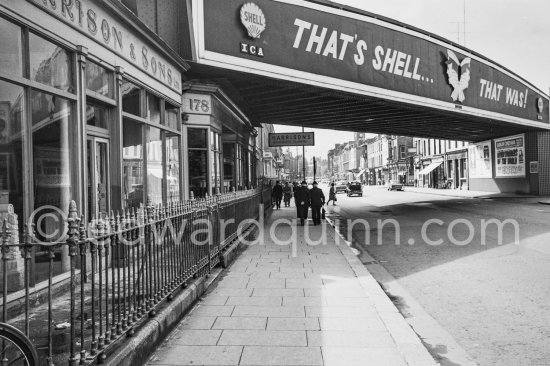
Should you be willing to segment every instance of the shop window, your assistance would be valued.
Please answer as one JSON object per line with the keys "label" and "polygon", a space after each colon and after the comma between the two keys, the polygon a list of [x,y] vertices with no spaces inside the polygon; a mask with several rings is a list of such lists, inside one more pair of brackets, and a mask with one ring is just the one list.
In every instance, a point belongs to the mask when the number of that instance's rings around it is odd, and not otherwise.
{"label": "shop window", "polygon": [[160,124],[161,120],[161,112],[160,99],[157,97],[153,95],[148,93],[147,96],[147,119],[152,122],[158,124]]}
{"label": "shop window", "polygon": [[124,79],[121,86],[122,94],[122,109],[123,111],[137,116],[141,116],[140,100],[141,92],[141,88],[130,82]]}
{"label": "shop window", "polygon": [[2,49],[0,53],[0,69],[2,73],[17,76],[22,76],[22,48],[21,29],[14,24],[0,17],[0,44],[2,45]]}
{"label": "shop window", "polygon": [[180,131],[181,127],[180,120],[180,108],[178,107],[173,106],[167,103],[165,105],[165,114],[164,125],[165,125],[170,128]]}
{"label": "shop window", "polygon": [[207,148],[207,129],[197,128],[188,128],[188,147],[191,148]]}
{"label": "shop window", "polygon": [[[72,124],[72,110],[70,101],[53,95],[38,91],[32,90],[31,95],[32,104],[33,144],[34,199],[35,210],[46,206],[55,206],[65,213],[68,212],[69,204],[72,198],[71,179],[71,163],[74,159],[70,159],[70,131]],[[58,217],[59,213],[54,210],[50,216],[40,222],[36,231],[44,236],[39,239],[45,241],[60,239],[57,237],[48,235],[64,229],[58,225],[63,222],[63,217]]]}
{"label": "shop window", "polygon": [[23,220],[24,195],[23,192],[23,134],[21,133],[23,124],[24,88],[2,81],[0,81],[0,204],[12,204],[18,217]]}
{"label": "shop window", "polygon": [[244,174],[243,153],[243,149],[242,145],[238,144],[237,147],[236,152],[237,150],[237,157],[236,155],[237,160],[236,173],[236,186],[238,190],[242,189],[244,182],[243,183],[244,178]]}
{"label": "shop window", "polygon": [[221,135],[211,130],[210,147],[211,180],[212,189],[212,193],[215,194],[219,189],[220,193],[222,189],[221,184],[221,167],[220,161],[221,157],[220,144]]}
{"label": "shop window", "polygon": [[208,165],[208,151],[207,136],[208,130],[203,128],[187,128],[188,142],[189,164],[189,180],[190,190],[196,198],[205,196],[208,192],[208,183],[207,179]]}
{"label": "shop window", "polygon": [[30,32],[29,37],[29,46],[30,56],[29,60],[31,80],[68,92],[73,92],[73,71],[71,59],[72,57],[70,53],[64,49]]}
{"label": "shop window", "polygon": [[96,127],[106,129],[108,128],[109,114],[110,109],[100,105],[92,104],[86,104],[86,117],[87,125]]}
{"label": "shop window", "polygon": [[123,188],[124,208],[137,208],[144,203],[144,191],[143,160],[142,125],[136,122],[130,120],[124,119],[123,124],[123,165],[122,169],[123,177]]}
{"label": "shop window", "polygon": [[401,146],[399,147],[400,151],[400,159],[405,159],[406,157],[406,150],[405,152],[406,147],[405,146]]}
{"label": "shop window", "polygon": [[223,170],[224,178],[224,188],[226,192],[231,191],[235,185],[234,181],[235,159],[235,143],[223,143],[223,158],[224,166]]}
{"label": "shop window", "polygon": [[112,99],[114,96],[114,74],[106,69],[92,62],[87,62],[86,67],[86,75],[87,89],[91,91]]}
{"label": "shop window", "polygon": [[188,154],[189,158],[189,179],[190,191],[194,193],[195,198],[199,198],[205,196],[207,192],[207,150],[189,150]]}
{"label": "shop window", "polygon": [[167,190],[167,202],[176,202],[181,200],[180,187],[180,155],[181,157],[180,139],[179,135],[168,133],[166,133],[166,168]]}
{"label": "shop window", "polygon": [[164,174],[163,165],[163,151],[161,131],[160,129],[152,127],[148,127],[147,142],[146,146],[147,156],[147,204],[158,204],[163,202],[163,194],[162,196],[163,188]]}

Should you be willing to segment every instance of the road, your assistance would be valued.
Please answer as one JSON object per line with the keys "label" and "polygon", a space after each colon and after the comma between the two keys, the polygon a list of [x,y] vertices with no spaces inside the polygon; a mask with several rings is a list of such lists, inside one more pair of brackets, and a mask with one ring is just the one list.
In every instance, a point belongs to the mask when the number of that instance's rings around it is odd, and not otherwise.
{"label": "road", "polygon": [[[395,281],[410,294],[409,298],[394,297],[405,317],[415,317],[417,310],[408,307],[407,301],[418,303],[424,311],[437,321],[479,365],[519,366],[524,365],[550,365],[550,226],[550,206],[540,205],[537,199],[521,198],[480,199],[448,197],[414,192],[390,192],[380,187],[366,187],[363,197],[348,197],[339,193],[337,205],[328,207],[329,217],[336,219],[343,234],[347,235],[355,248],[368,255],[361,256],[365,264],[384,287],[390,288],[389,282]],[[445,344],[426,344],[444,365],[457,365],[446,357]],[[489,224],[484,232],[485,222],[494,219],[504,224],[502,240],[498,237],[499,230],[497,224]],[[391,276],[387,277],[378,273],[373,266],[381,265]],[[427,229],[423,235],[422,228],[425,224]],[[516,244],[516,232],[520,239]],[[353,236],[349,237],[350,226]],[[400,235],[396,243],[396,233]],[[355,225],[349,220],[356,220]]]}

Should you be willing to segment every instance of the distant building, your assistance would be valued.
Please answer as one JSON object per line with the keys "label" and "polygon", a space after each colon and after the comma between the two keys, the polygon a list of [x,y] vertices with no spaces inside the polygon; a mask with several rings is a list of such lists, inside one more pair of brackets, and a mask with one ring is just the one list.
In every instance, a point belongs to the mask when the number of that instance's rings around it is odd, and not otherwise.
{"label": "distant building", "polygon": [[415,166],[416,164],[415,177],[419,186],[425,187],[440,188],[444,187],[458,189],[469,189],[468,160],[468,142],[435,139],[415,138],[414,143],[417,153],[415,157]]}

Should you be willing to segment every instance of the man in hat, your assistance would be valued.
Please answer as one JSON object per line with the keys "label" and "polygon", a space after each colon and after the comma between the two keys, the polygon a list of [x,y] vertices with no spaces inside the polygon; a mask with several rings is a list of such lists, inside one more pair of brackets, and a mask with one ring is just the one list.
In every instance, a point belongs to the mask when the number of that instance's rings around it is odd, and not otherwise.
{"label": "man in hat", "polygon": [[323,192],[318,186],[318,184],[315,180],[313,183],[313,187],[310,191],[310,198],[312,214],[312,218],[314,225],[321,224],[321,209],[325,202],[325,197]]}
{"label": "man in hat", "polygon": [[279,181],[276,181],[275,185],[272,189],[272,200],[275,205],[277,210],[279,210],[283,194],[283,190],[281,185]]}
{"label": "man in hat", "polygon": [[310,202],[310,193],[307,187],[307,183],[304,179],[301,184],[301,186],[295,189],[294,194],[295,202],[297,210],[297,216],[300,220],[301,225],[303,226],[306,219],[307,219]]}

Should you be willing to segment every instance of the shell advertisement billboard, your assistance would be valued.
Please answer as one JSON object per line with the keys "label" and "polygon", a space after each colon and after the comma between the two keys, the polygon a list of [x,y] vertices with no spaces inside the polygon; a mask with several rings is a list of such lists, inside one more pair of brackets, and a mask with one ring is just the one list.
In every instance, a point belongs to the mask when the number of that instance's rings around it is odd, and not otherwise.
{"label": "shell advertisement billboard", "polygon": [[393,21],[373,17],[363,13],[347,11],[311,2],[282,0],[193,0],[197,62],[203,64],[381,98],[411,104],[520,124],[529,127],[549,128],[549,99],[544,93],[514,73],[484,57],[443,39]]}

